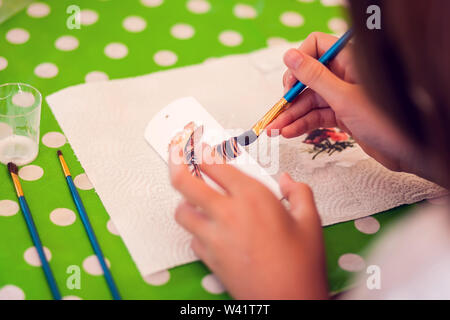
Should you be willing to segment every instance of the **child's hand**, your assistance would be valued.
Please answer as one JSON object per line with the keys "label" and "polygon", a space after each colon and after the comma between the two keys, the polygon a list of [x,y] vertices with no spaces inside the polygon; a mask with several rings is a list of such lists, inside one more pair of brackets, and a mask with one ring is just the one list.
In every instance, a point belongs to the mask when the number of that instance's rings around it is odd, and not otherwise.
{"label": "child's hand", "polygon": [[273,193],[260,183],[227,164],[201,164],[202,171],[225,190],[225,194],[218,192],[199,179],[192,176],[185,165],[179,165],[170,160],[170,172],[172,184],[185,198],[177,208],[175,217],[179,224],[193,235],[192,248],[197,255],[221,280],[232,296],[238,299],[318,299],[327,298],[327,290],[323,241],[320,221],[310,188],[304,184],[296,183],[286,174],[281,177],[280,184],[283,195],[290,202],[291,208],[288,212]]}
{"label": "child's hand", "polygon": [[285,138],[293,138],[321,127],[338,127],[354,137],[366,152],[387,167],[393,170],[400,170],[402,166],[399,160],[405,155],[398,155],[398,150],[405,150],[406,142],[398,133],[387,118],[379,112],[366,95],[361,86],[357,85],[358,79],[353,65],[352,54],[352,44],[348,44],[330,64],[326,67],[319,63],[317,59],[337,41],[336,37],[321,33],[312,33],[302,44],[299,49],[291,49],[285,54],[284,61],[288,68],[283,79],[286,92],[290,89],[297,79],[310,87],[301,96],[266,129],[271,136],[271,129],[278,129]]}

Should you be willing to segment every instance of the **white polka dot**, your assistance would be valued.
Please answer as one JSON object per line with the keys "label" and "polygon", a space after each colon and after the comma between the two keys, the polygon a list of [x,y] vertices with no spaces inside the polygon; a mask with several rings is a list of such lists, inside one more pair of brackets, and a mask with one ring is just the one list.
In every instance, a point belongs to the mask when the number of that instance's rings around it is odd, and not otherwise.
{"label": "white polka dot", "polygon": [[80,22],[81,24],[86,26],[91,25],[97,22],[98,18],[98,16],[97,12],[94,11],[89,9],[85,9],[80,11]]}
{"label": "white polka dot", "polygon": [[0,56],[0,71],[6,69],[8,65],[8,62],[6,58]]}
{"label": "white polka dot", "polygon": [[242,43],[243,39],[240,33],[231,30],[227,30],[220,33],[219,37],[219,41],[224,45],[226,46],[233,47],[240,45]]}
{"label": "white polka dot", "polygon": [[256,17],[257,15],[257,13],[254,7],[251,6],[246,4],[236,4],[233,10],[235,16],[242,19],[252,19]]}
{"label": "white polka dot", "polygon": [[2,139],[7,137],[13,134],[13,130],[12,127],[7,124],[3,122],[0,122],[0,139]]}
{"label": "white polka dot", "polygon": [[299,27],[303,25],[304,23],[304,19],[299,13],[295,12],[286,12],[281,15],[280,19],[283,25],[290,27]]}
{"label": "white polka dot", "polygon": [[363,258],[356,254],[348,253],[341,256],[340,257],[338,261],[338,265],[344,270],[351,272],[355,272],[360,271],[365,267],[365,263]]}
{"label": "white polka dot", "polygon": [[23,300],[25,299],[25,295],[22,289],[14,285],[6,285],[0,288],[0,300]]}
{"label": "white polka dot", "polygon": [[205,0],[189,0],[187,4],[187,6],[188,10],[194,13],[199,14],[205,13],[209,11],[211,6],[209,2]]}
{"label": "white polka dot", "polygon": [[90,82],[105,81],[109,79],[108,75],[105,73],[101,71],[93,71],[87,74],[86,73],[85,80],[86,82]]}
{"label": "white polka dot", "polygon": [[204,277],[203,278],[201,282],[203,288],[208,292],[214,294],[219,294],[225,292],[225,288],[224,287],[218,278],[213,274],[209,274]]}
{"label": "white polka dot", "polygon": [[55,77],[58,73],[59,71],[56,65],[52,63],[42,63],[35,68],[34,72],[38,77],[43,78],[51,78]]}
{"label": "white polka dot", "polygon": [[24,167],[22,167],[19,171],[19,175],[21,179],[28,181],[34,181],[39,179],[43,176],[44,172],[44,171],[40,166],[34,165],[28,165]]}
{"label": "white polka dot", "polygon": [[74,295],[68,295],[70,296],[65,296],[64,295],[63,300],[81,300],[83,299],[79,297]]}
{"label": "white polka dot", "polygon": [[12,97],[12,101],[14,105],[25,108],[31,107],[35,102],[35,98],[33,94],[29,92],[23,91],[18,93],[17,93]]}
{"label": "white polka dot", "polygon": [[176,63],[178,59],[177,55],[173,52],[168,50],[161,50],[156,53],[153,58],[156,63],[157,64],[161,66],[170,66]]}
{"label": "white polka dot", "polygon": [[41,18],[47,16],[50,12],[50,8],[46,3],[38,2],[37,3],[33,3],[29,5],[27,9],[27,13],[30,17],[37,18]]}
{"label": "white polka dot", "polygon": [[272,47],[288,43],[288,41],[286,39],[278,37],[272,37],[267,39],[267,45],[270,47]]}
{"label": "white polka dot", "polygon": [[148,7],[155,7],[160,6],[163,2],[163,0],[141,0],[141,4]]}
{"label": "white polka dot", "polygon": [[[84,260],[82,264],[84,270],[88,273],[95,276],[99,275],[103,275],[103,271],[96,255],[93,255],[89,256],[85,259]],[[110,264],[109,260],[105,257],[106,264],[110,269]]]}
{"label": "white polka dot", "polygon": [[192,37],[194,35],[195,31],[193,27],[187,24],[179,23],[178,23],[171,28],[171,32],[172,36],[178,39],[188,39]]}
{"label": "white polka dot", "polygon": [[66,138],[62,133],[56,132],[47,132],[42,138],[42,143],[46,146],[50,148],[59,148],[63,146],[66,142]]}
{"label": "white polka dot", "polygon": [[78,188],[82,190],[89,190],[93,188],[93,186],[88,177],[85,173],[82,173],[74,178],[74,183],[76,186]]}
{"label": "white polka dot", "polygon": [[67,36],[62,36],[58,38],[55,42],[55,47],[60,50],[63,51],[71,51],[79,47],[79,42],[77,38],[73,36],[65,35]]}
{"label": "white polka dot", "polygon": [[107,223],[107,228],[110,233],[114,235],[119,235],[119,233],[111,219]]}
{"label": "white polka dot", "polygon": [[[39,256],[35,247],[34,246],[27,249],[24,254],[24,258],[26,262],[30,265],[38,267],[42,265]],[[52,256],[50,251],[48,248],[44,247],[44,253],[47,260],[48,261],[50,261]]]}
{"label": "white polka dot", "polygon": [[7,32],[6,37],[7,41],[13,44],[22,44],[28,41],[30,37],[29,32],[24,29],[20,28],[14,28],[16,29],[12,29]]}
{"label": "white polka dot", "polygon": [[105,55],[112,59],[121,59],[127,56],[128,52],[128,50],[127,46],[121,43],[110,43],[105,47],[104,51]]}
{"label": "white polka dot", "polygon": [[143,31],[146,27],[147,26],[147,22],[141,17],[137,16],[128,16],[130,17],[125,18],[123,22],[123,26],[127,31],[132,32],[134,33]]}
{"label": "white polka dot", "polygon": [[0,200],[0,216],[12,216],[18,213],[19,209],[19,206],[17,202],[16,201],[8,200]]}
{"label": "white polka dot", "polygon": [[68,226],[74,223],[76,219],[76,215],[75,214],[72,210],[65,208],[57,208],[50,213],[50,220],[55,224],[59,226]]}
{"label": "white polka dot", "polygon": [[355,227],[361,232],[367,234],[374,234],[380,229],[380,225],[378,221],[378,220],[373,217],[367,217],[359,219],[358,219],[354,221]]}
{"label": "white polka dot", "polygon": [[347,0],[321,0],[322,5],[327,6],[347,6]]}
{"label": "white polka dot", "polygon": [[170,273],[168,270],[164,270],[153,274],[148,275],[144,277],[144,281],[149,284],[155,286],[159,286],[167,283],[170,279]]}
{"label": "white polka dot", "polygon": [[328,25],[329,29],[333,32],[337,34],[341,34],[347,31],[348,29],[348,25],[346,21],[344,19],[340,18],[333,18],[329,20]]}

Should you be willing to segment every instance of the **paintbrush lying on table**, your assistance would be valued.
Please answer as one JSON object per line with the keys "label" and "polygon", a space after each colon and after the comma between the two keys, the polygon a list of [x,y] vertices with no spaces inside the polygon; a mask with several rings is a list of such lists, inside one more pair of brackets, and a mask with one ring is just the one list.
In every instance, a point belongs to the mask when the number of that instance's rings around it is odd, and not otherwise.
{"label": "paintbrush lying on table", "polygon": [[61,295],[58,288],[54,277],[49,264],[47,260],[45,255],[44,248],[41,241],[35,224],[29,208],[24,196],[24,193],[18,177],[18,168],[15,164],[10,162],[7,166],[11,176],[16,192],[25,221],[30,235],[42,265],[42,268],[53,297],[56,301],[61,299]]}
{"label": "paintbrush lying on table", "polygon": [[74,183],[68,166],[61,151],[58,149],[57,154],[59,160],[71,194],[76,207],[78,211],[89,240],[94,251],[98,259],[100,266],[102,270],[109,289],[114,300],[121,300],[121,296],[115,283],[111,273],[107,265],[106,261],[91,224],[85,208],[80,196]]}

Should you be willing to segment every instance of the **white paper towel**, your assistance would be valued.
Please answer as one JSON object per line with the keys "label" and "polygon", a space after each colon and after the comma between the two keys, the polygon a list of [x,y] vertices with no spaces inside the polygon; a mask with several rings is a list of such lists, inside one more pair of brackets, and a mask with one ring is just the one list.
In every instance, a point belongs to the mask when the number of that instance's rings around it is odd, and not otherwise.
{"label": "white paper towel", "polygon": [[[166,164],[156,152],[146,143],[143,134],[147,124],[157,112],[174,100],[187,96],[194,96],[224,128],[250,128],[282,94],[281,80],[284,69],[281,58],[289,46],[280,46],[250,54],[223,58],[199,65],[161,72],[136,78],[84,84],[62,90],[48,97],[47,101],[124,241],[142,275],[146,275],[195,260],[195,256],[190,248],[190,236],[177,225],[173,218],[174,210],[180,197],[170,186]],[[406,203],[410,203],[445,193],[442,189],[424,180],[408,174],[390,172],[365,155],[359,148],[353,148],[333,157],[311,162],[311,155],[300,150],[305,146],[300,138],[289,141],[281,141],[279,171],[288,171],[298,180],[304,181],[312,186],[324,226],[325,225],[369,215]]]}

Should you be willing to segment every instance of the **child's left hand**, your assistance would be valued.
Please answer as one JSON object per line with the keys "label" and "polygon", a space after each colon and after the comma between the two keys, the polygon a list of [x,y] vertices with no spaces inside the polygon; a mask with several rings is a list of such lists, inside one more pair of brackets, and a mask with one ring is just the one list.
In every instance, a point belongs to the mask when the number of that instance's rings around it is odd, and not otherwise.
{"label": "child's left hand", "polygon": [[239,299],[320,299],[327,298],[327,286],[324,251],[321,225],[311,190],[307,185],[294,182],[287,174],[283,174],[280,180],[281,191],[292,207],[288,212],[271,191],[260,183],[227,164],[201,164],[201,171],[224,189],[225,194],[214,190],[203,181],[191,175],[186,166],[170,162],[170,174],[172,184],[185,198],[177,208],[175,217],[178,223],[193,235],[192,248],[199,258],[216,274],[233,297]]}

